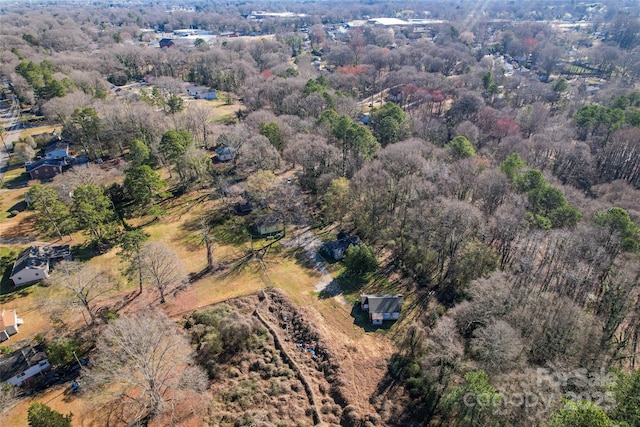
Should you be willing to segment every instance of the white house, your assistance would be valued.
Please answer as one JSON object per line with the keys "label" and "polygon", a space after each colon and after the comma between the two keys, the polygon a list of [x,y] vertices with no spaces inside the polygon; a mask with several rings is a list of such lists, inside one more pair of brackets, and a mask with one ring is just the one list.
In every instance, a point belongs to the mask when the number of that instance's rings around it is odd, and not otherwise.
{"label": "white house", "polygon": [[57,246],[33,246],[26,249],[20,254],[15,262],[9,278],[13,281],[15,286],[19,286],[39,281],[48,278],[51,264],[52,261],[69,260],[71,259],[70,245],[59,245]]}
{"label": "white house", "polygon": [[33,348],[28,346],[16,351],[9,355],[0,359],[0,383],[5,382],[19,387],[32,380],[39,374],[52,368],[45,353],[41,351],[37,351]]}
{"label": "white house", "polygon": [[370,320],[374,325],[382,325],[383,320],[398,320],[403,302],[403,295],[399,294],[361,294],[361,309],[368,312]]}
{"label": "white house", "polygon": [[2,310],[0,317],[0,342],[8,340],[10,336],[17,334],[19,331],[19,325],[24,323],[22,319],[18,318],[16,310]]}
{"label": "white house", "polygon": [[204,86],[188,86],[186,89],[188,95],[192,96],[196,99],[215,100],[217,99],[217,94],[215,90],[212,90]]}

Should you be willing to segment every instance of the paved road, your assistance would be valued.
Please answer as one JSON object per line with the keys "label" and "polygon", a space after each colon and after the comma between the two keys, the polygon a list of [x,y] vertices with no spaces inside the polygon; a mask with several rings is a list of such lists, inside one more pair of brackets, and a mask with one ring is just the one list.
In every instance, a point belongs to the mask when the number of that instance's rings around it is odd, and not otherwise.
{"label": "paved road", "polygon": [[21,124],[19,118],[19,105],[17,100],[12,94],[11,97],[0,101],[0,124],[6,132],[2,131],[2,141],[0,141],[0,182],[5,172],[6,172],[9,160],[9,154],[6,150],[12,148],[14,142],[18,140],[21,130]]}

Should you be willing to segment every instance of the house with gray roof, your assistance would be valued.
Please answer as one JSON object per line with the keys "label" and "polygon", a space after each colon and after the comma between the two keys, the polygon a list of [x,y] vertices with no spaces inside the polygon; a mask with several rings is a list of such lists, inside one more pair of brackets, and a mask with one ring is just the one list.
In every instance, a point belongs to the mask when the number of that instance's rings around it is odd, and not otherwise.
{"label": "house with gray roof", "polygon": [[403,295],[399,294],[361,294],[361,309],[368,312],[370,320],[373,325],[382,325],[383,320],[398,320],[403,302]]}
{"label": "house with gray roof", "polygon": [[50,179],[63,172],[63,168],[67,166],[67,162],[63,159],[45,158],[32,162],[25,163],[26,172],[30,175],[31,179]]}
{"label": "house with gray roof", "polygon": [[325,242],[321,248],[323,251],[334,259],[337,260],[343,259],[345,255],[348,248],[353,245],[357,246],[361,244],[361,241],[358,236],[352,236],[345,232],[341,231],[337,236],[337,240],[333,241]]}
{"label": "house with gray roof", "polygon": [[71,251],[69,245],[55,245],[53,246],[31,246],[20,253],[14,264],[10,277],[15,286],[19,286],[40,281],[49,277],[49,273],[52,262],[64,260],[71,260]]}
{"label": "house with gray roof", "polygon": [[0,383],[6,382],[19,387],[33,380],[38,375],[52,368],[44,352],[33,347],[27,346],[4,357],[0,358]]}
{"label": "house with gray roof", "polygon": [[230,161],[234,159],[236,155],[236,149],[232,147],[224,146],[215,149],[218,161],[222,162],[226,162]]}

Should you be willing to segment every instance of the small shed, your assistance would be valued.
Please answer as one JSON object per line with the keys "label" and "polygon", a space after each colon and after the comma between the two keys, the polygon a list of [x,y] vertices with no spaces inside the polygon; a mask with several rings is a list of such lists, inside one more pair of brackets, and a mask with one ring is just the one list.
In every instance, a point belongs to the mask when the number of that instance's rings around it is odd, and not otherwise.
{"label": "small shed", "polygon": [[240,202],[235,205],[235,211],[237,215],[247,215],[252,212],[253,208],[249,202]]}
{"label": "small shed", "polygon": [[273,213],[270,214],[260,215],[255,218],[254,223],[257,232],[261,235],[270,235],[284,231],[284,224],[281,215]]}
{"label": "small shed", "polygon": [[171,47],[175,45],[175,43],[172,39],[164,38],[159,41],[159,46],[162,50],[162,48],[167,48]]}

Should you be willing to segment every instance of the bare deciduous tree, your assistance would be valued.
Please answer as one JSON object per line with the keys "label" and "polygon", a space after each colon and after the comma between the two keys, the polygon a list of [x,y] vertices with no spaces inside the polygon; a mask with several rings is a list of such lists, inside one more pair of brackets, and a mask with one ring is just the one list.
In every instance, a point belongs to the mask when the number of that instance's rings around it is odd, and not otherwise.
{"label": "bare deciduous tree", "polygon": [[167,316],[160,312],[149,311],[122,317],[108,324],[97,342],[97,356],[87,379],[105,387],[114,397],[104,412],[108,424],[113,423],[127,425],[146,425],[152,419],[162,419],[162,426],[177,423],[186,415],[181,412],[183,408],[182,402],[188,401],[192,411],[198,408],[197,402],[204,403],[207,384],[205,373],[198,367],[194,366],[189,343]]}
{"label": "bare deciduous tree", "polygon": [[93,265],[76,261],[62,261],[55,268],[49,279],[54,285],[63,288],[67,293],[65,301],[79,308],[87,325],[91,325],[95,324],[98,308],[98,300],[102,297],[118,287],[117,281],[107,272]]}
{"label": "bare deciduous tree", "polygon": [[161,303],[166,303],[166,293],[183,285],[187,282],[187,275],[182,263],[174,250],[160,243],[154,242],[145,245],[142,249],[141,258],[144,274],[147,280],[159,293]]}
{"label": "bare deciduous tree", "polygon": [[202,217],[200,221],[200,233],[202,237],[206,247],[207,255],[207,270],[212,271],[215,267],[216,263],[214,253],[215,244],[215,240],[211,233],[211,225],[207,221],[205,217]]}
{"label": "bare deciduous tree", "polygon": [[481,361],[486,369],[491,372],[511,370],[519,363],[523,362],[524,348],[519,332],[517,331],[506,322],[502,320],[498,320],[491,323],[486,327],[476,330],[471,341],[471,347],[476,358]]}

